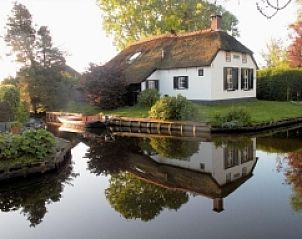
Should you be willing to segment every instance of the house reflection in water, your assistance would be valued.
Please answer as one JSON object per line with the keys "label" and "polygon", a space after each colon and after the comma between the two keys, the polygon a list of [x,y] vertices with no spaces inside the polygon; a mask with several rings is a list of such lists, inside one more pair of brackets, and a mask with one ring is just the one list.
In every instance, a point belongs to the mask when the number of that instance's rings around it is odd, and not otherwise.
{"label": "house reflection in water", "polygon": [[257,161],[256,156],[256,138],[250,138],[242,140],[236,140],[236,138],[226,139],[221,138],[213,142],[199,142],[198,150],[189,157],[183,158],[175,158],[163,156],[159,153],[151,152],[145,152],[153,161],[153,167],[152,163],[144,160],[135,162],[136,168],[132,172],[140,176],[141,178],[160,185],[170,188],[196,193],[213,199],[213,210],[217,212],[223,211],[223,198],[227,196],[239,187],[243,183],[252,176],[252,173]]}

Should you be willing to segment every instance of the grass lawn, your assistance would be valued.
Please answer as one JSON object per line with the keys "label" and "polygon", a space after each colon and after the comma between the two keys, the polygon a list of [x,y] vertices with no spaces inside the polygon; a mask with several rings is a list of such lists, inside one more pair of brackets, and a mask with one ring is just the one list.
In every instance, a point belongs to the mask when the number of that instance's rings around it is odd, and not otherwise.
{"label": "grass lawn", "polygon": [[[219,113],[223,114],[234,108],[240,107],[245,109],[251,114],[253,123],[255,124],[263,122],[270,122],[277,121],[283,119],[297,117],[302,117],[302,103],[290,102],[264,101],[256,100],[258,101],[231,103],[233,104],[225,104],[227,103],[216,105],[205,105],[197,104],[199,112],[198,121],[211,121],[215,115]],[[110,114],[119,116],[136,117],[147,117],[149,109],[136,106],[132,107],[125,107],[110,111],[101,111],[105,114]]]}

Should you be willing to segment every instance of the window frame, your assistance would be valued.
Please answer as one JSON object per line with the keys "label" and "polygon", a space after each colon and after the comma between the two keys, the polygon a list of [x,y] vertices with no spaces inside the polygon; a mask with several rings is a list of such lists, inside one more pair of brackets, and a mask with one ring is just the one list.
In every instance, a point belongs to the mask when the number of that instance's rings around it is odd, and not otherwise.
{"label": "window frame", "polygon": [[[159,80],[146,80],[146,89],[154,89],[159,90]],[[154,88],[149,86],[151,85],[150,84],[151,82],[154,83]]]}
{"label": "window frame", "polygon": [[223,76],[223,90],[226,91],[234,91],[239,89],[238,85],[239,79],[239,68],[237,67],[224,67],[223,70],[224,71]]}
{"label": "window frame", "polygon": [[[198,71],[198,76],[204,76],[204,68],[199,68]],[[202,73],[202,74],[201,75],[201,73]]]}
{"label": "window frame", "polygon": [[226,62],[231,62],[231,60],[232,56],[231,51],[226,51],[225,54],[225,58]]}
{"label": "window frame", "polygon": [[247,53],[242,53],[242,63],[246,64],[247,62]]}
{"label": "window frame", "polygon": [[252,90],[253,90],[254,86],[254,69],[252,68],[241,68],[240,78],[241,86],[241,90],[247,91]]}
{"label": "window frame", "polygon": [[173,79],[173,88],[179,90],[184,90],[189,89],[189,77],[187,76],[174,76]]}

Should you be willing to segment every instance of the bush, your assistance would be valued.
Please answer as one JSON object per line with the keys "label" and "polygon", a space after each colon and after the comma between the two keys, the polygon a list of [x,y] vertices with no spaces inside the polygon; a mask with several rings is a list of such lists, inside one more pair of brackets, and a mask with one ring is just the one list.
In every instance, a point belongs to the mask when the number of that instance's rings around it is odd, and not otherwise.
{"label": "bush", "polygon": [[258,71],[257,74],[257,99],[268,100],[288,101],[291,100],[302,100],[302,70],[300,69],[282,68],[270,68]]}
{"label": "bush", "polygon": [[176,96],[178,97],[173,97],[167,96],[162,98],[155,103],[152,107],[149,113],[149,117],[154,118],[165,120],[193,120],[197,118],[197,113],[198,111],[195,105],[184,97],[180,95]]}
{"label": "bush", "polygon": [[14,135],[6,133],[0,134],[0,160],[13,160],[17,159],[28,158],[34,161],[37,160],[37,161],[45,159],[49,154],[53,152],[56,141],[53,135],[47,131],[42,129],[37,130],[30,130],[26,131],[21,135]]}
{"label": "bush", "polygon": [[214,117],[214,121],[211,123],[215,126],[226,128],[239,128],[244,126],[248,126],[252,124],[251,116],[245,109],[239,108],[233,108],[232,110],[223,115],[221,114],[216,114]]}
{"label": "bush", "polygon": [[160,98],[160,94],[158,90],[154,89],[147,89],[139,93],[138,98],[138,103],[140,106],[147,107],[152,107]]}

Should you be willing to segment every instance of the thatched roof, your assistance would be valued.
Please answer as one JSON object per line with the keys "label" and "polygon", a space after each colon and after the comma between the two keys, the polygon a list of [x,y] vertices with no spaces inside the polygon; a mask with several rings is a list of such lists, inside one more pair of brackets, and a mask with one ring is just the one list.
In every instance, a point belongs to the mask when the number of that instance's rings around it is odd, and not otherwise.
{"label": "thatched roof", "polygon": [[[107,63],[106,66],[112,72],[123,74],[129,84],[134,83],[139,83],[143,81],[156,70],[161,69],[208,66],[212,63],[219,50],[247,53],[250,57],[254,53],[238,41],[233,37],[222,31],[218,31],[204,30],[206,31],[201,31],[176,35],[163,35],[132,44]],[[140,52],[141,54],[131,62],[130,61],[131,57]]]}

